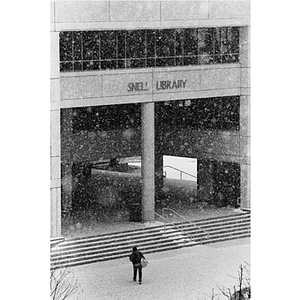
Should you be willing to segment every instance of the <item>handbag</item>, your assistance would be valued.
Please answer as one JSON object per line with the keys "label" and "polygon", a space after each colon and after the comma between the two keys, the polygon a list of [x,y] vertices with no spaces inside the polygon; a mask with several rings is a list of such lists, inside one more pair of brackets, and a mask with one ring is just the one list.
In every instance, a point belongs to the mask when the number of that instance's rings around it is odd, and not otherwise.
{"label": "handbag", "polygon": [[142,268],[147,267],[148,263],[148,261],[146,259],[142,258],[141,260],[141,264]]}

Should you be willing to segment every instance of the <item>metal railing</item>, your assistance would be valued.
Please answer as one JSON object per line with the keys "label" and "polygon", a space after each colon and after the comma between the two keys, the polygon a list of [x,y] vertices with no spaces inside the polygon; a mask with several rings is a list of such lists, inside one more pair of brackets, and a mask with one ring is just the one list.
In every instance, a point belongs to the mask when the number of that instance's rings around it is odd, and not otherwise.
{"label": "metal railing", "polygon": [[[209,234],[206,230],[205,230],[188,219],[174,210],[170,208],[162,208],[162,214],[165,215],[165,211],[169,211],[178,217],[182,219],[186,222],[188,222],[188,223],[204,233],[208,238]],[[202,240],[203,240],[201,236],[201,242],[202,244]]]}
{"label": "metal railing", "polygon": [[[179,169],[169,165],[165,166],[162,167],[164,168],[168,168],[173,169],[179,172],[180,176],[180,180],[182,180],[183,176],[184,173],[186,175],[197,179],[197,176],[191,174]],[[164,175],[168,173],[166,171],[162,172],[164,173]]]}
{"label": "metal railing", "polygon": [[153,213],[164,221],[164,234],[166,234],[166,225],[167,223],[172,225],[174,227],[181,231],[183,236],[183,246],[185,246],[185,241],[186,243],[184,236],[186,236],[191,239],[191,238],[187,236],[183,229],[178,226],[174,223],[168,220],[168,219],[161,215],[156,212]]}

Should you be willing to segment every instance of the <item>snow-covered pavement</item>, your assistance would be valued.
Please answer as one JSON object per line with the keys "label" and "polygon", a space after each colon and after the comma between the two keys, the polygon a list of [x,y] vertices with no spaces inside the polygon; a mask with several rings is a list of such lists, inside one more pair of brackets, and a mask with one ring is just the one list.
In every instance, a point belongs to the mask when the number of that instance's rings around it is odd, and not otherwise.
{"label": "snow-covered pavement", "polygon": [[69,268],[78,282],[78,292],[67,299],[90,300],[111,300],[128,299],[133,300],[137,299],[142,300],[200,300],[209,299],[212,289],[219,293],[217,286],[231,287],[237,283],[236,279],[238,270],[240,264],[250,263],[250,239],[246,238],[226,242],[196,246],[175,250],[145,255],[150,264],[143,271],[143,283],[141,286],[132,280],[132,268],[131,264],[127,258],[81,266]]}

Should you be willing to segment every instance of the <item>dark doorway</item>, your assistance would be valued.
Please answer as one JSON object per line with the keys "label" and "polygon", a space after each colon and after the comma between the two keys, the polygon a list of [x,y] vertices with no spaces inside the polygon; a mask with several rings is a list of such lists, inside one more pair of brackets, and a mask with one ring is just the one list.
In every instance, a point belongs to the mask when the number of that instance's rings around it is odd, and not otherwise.
{"label": "dark doorway", "polygon": [[198,200],[219,207],[224,207],[228,206],[239,207],[240,203],[240,166],[238,163],[221,161],[199,160],[198,165],[197,193]]}
{"label": "dark doorway", "polygon": [[240,166],[238,163],[218,161],[219,162],[214,162],[214,170],[213,174],[214,186],[214,196],[216,205],[222,207],[230,205],[238,208],[240,200]]}

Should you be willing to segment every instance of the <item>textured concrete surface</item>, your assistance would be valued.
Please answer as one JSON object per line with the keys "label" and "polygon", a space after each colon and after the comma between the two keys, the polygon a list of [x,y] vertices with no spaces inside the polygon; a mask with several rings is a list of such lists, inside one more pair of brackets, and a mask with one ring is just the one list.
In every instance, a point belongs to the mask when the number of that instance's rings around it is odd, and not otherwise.
{"label": "textured concrete surface", "polygon": [[[78,282],[78,292],[67,299],[89,300],[98,299],[104,300],[117,299],[166,300],[202,300],[209,299],[213,288],[216,293],[220,294],[217,286],[232,287],[237,284],[238,269],[240,264],[250,263],[250,238],[230,241],[163,252],[145,255],[150,264],[143,271],[143,284],[139,285],[132,280],[132,268],[131,264],[127,258],[82,266],[69,268]],[[220,296],[220,299],[225,299]]]}

